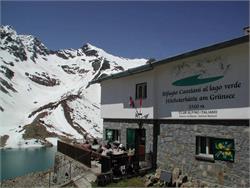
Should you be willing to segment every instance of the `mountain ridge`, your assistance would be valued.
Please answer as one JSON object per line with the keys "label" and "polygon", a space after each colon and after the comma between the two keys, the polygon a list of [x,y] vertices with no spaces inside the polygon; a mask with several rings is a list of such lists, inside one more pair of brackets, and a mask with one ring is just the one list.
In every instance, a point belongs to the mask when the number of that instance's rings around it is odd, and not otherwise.
{"label": "mountain ridge", "polygon": [[18,35],[16,31],[10,26],[0,26],[0,34],[1,38],[0,47],[0,99],[0,118],[2,122],[0,133],[1,139],[1,147],[23,147],[38,146],[51,143],[55,144],[57,139],[72,140],[77,139],[98,137],[102,137],[102,121],[100,118],[100,87],[98,84],[88,85],[91,80],[110,74],[116,73],[131,68],[145,64],[147,59],[132,59],[124,58],[112,55],[99,48],[87,43],[78,49],[63,49],[55,51],[49,49],[37,38],[31,35]]}

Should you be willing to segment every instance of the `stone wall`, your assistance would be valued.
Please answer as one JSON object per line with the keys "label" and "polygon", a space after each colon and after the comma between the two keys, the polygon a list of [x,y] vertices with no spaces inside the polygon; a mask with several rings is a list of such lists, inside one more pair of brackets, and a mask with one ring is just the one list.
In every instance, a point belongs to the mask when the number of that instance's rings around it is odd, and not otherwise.
{"label": "stone wall", "polygon": [[[122,131],[120,133],[121,138],[120,142],[126,147],[127,131],[128,128],[136,129],[140,128],[139,127],[138,123],[130,122],[122,122],[124,121],[118,122],[114,122],[104,121],[103,132],[104,130],[104,140],[105,138],[105,133],[106,129],[114,129]],[[153,124],[145,123],[144,122],[142,128],[145,129],[146,137],[146,148],[145,152],[148,153],[152,152],[153,150]]]}
{"label": "stone wall", "polygon": [[63,184],[67,182],[73,178],[78,176],[79,175],[84,173],[89,170],[86,166],[75,160],[59,152],[57,152],[55,156],[54,171],[53,179],[53,183],[57,184],[58,185]]}
{"label": "stone wall", "polygon": [[[162,169],[171,171],[176,167],[180,168],[183,174],[186,174],[194,178],[204,180],[210,183],[219,184],[227,186],[250,187],[249,178],[249,167],[250,163],[249,154],[249,135],[250,131],[249,126],[249,122],[245,120],[245,123],[237,123],[237,121],[233,121],[233,123],[224,123],[218,120],[217,124],[207,121],[200,123],[180,123],[176,122],[162,123],[160,126],[160,132],[158,139],[157,165]],[[234,162],[229,162],[216,160],[212,162],[198,160],[195,158],[196,152],[196,136],[203,136],[234,139],[235,147],[235,158]]]}

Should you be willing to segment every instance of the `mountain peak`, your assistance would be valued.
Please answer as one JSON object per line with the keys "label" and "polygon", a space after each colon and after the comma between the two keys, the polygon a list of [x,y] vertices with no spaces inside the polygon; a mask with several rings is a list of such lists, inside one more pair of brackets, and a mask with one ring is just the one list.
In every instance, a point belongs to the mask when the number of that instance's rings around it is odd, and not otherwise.
{"label": "mountain peak", "polygon": [[98,48],[94,46],[89,43],[86,43],[86,44],[81,47],[83,48],[81,48],[86,55],[87,56],[96,56],[97,58],[98,54],[98,53],[101,49]]}
{"label": "mountain peak", "polygon": [[95,46],[89,43],[87,43],[82,47],[85,48],[86,48],[90,50],[95,50],[101,52],[103,52],[108,53],[106,52],[102,49]]}
{"label": "mountain peak", "polygon": [[2,39],[7,36],[16,36],[17,34],[15,30],[9,25],[3,26],[5,25],[1,25],[0,27],[0,31],[1,39]]}
{"label": "mountain peak", "polygon": [[0,28],[1,32],[2,30],[12,32],[16,32],[13,28],[12,26],[8,25],[1,25]]}
{"label": "mountain peak", "polygon": [[81,47],[84,48],[89,48],[87,49],[97,48],[95,46],[87,42],[88,43],[86,43]]}
{"label": "mountain peak", "polygon": [[95,48],[95,46],[89,43],[87,43],[83,46],[86,46],[91,49],[91,48]]}
{"label": "mountain peak", "polygon": [[111,59],[115,58],[115,59],[117,58],[122,59],[126,59],[128,58],[119,57],[111,54],[100,48],[93,45],[89,43],[86,43],[86,44],[81,47],[83,48],[81,48],[83,52],[84,52],[86,56],[91,56],[102,57]]}

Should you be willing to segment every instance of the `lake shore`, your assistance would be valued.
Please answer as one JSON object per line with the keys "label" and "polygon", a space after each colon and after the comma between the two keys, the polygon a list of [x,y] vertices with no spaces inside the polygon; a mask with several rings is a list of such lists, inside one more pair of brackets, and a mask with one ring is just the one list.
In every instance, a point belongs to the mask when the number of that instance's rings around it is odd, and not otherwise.
{"label": "lake shore", "polygon": [[1,181],[1,187],[49,187],[49,173],[51,170],[50,168],[49,170],[36,172],[30,173],[26,175],[22,176],[20,176],[10,179]]}

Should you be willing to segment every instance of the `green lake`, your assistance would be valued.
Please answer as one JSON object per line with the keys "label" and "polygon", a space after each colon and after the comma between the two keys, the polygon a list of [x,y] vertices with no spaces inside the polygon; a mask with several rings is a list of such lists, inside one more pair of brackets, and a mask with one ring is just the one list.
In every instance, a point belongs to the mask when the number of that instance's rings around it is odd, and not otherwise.
{"label": "green lake", "polygon": [[1,181],[19,176],[23,176],[24,175],[32,172],[43,171],[53,167],[54,163],[54,158],[56,150],[56,147],[52,147],[48,148],[44,147],[33,147],[32,148],[28,148],[6,149],[2,149],[0,150],[1,168],[0,175]]}

